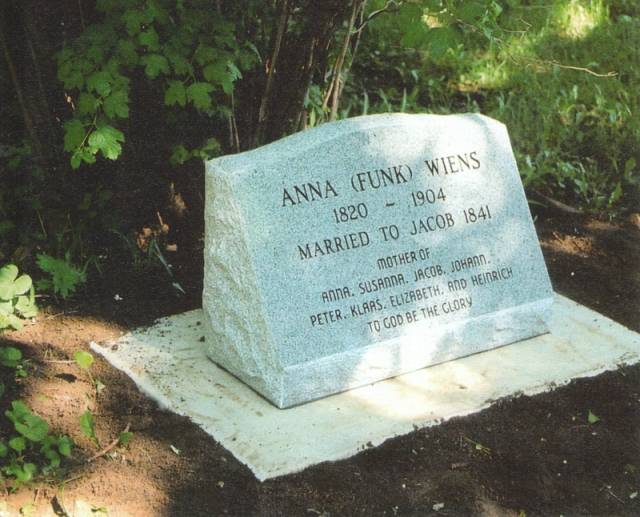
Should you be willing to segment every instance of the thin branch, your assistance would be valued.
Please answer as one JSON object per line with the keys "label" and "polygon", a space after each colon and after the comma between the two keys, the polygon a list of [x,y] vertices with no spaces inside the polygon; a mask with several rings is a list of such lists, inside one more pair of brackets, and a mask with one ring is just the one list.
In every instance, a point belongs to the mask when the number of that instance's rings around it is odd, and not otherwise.
{"label": "thin branch", "polygon": [[262,102],[260,107],[259,120],[263,122],[266,112],[267,105],[273,84],[273,78],[276,68],[277,61],[285,28],[288,22],[288,0],[282,0],[280,17],[278,23],[276,36],[271,57],[268,63],[268,73],[265,91],[263,95]]}
{"label": "thin branch", "polygon": [[[500,38],[492,38],[491,41],[495,42],[500,49],[505,52],[509,59],[516,63],[519,61],[524,61],[532,64],[536,64],[546,66],[554,66],[565,69],[585,72],[597,77],[613,77],[618,75],[618,72],[612,71],[605,74],[598,73],[588,68],[561,64],[554,60],[546,60],[518,55],[513,54],[507,49],[511,48],[511,45]],[[476,27],[458,18],[457,23],[465,27],[478,34],[485,34]],[[522,21],[528,26],[520,37],[522,38],[529,29],[532,26],[523,20]]]}
{"label": "thin branch", "polygon": [[353,0],[353,6],[347,30],[338,56],[336,60],[336,65],[334,69],[333,88],[331,100],[331,107],[329,117],[330,122],[334,120],[336,115],[339,101],[339,94],[341,90],[342,69],[352,33],[353,28],[359,11],[362,7],[363,3],[359,0]]}
{"label": "thin branch", "polygon": [[[100,457],[106,454],[116,447],[120,439],[119,435],[111,444],[93,456],[87,460],[86,459],[87,463],[91,462]],[[131,423],[127,423],[123,433],[127,433],[130,428]]]}
{"label": "thin branch", "polygon": [[236,120],[235,113],[235,108],[234,95],[235,94],[231,93],[231,105],[232,113],[229,117],[230,144],[234,148],[236,153],[240,153],[240,146]]}
{"label": "thin branch", "polygon": [[[359,33],[369,22],[378,16],[384,13],[389,12],[398,12],[399,7],[405,2],[402,1],[388,0],[383,8],[373,12],[361,23],[355,31],[355,33]],[[393,8],[389,7],[393,4]]]}
{"label": "thin branch", "polygon": [[597,77],[614,77],[618,75],[618,72],[613,71],[603,74],[598,73],[588,68],[560,64],[555,60],[544,60],[517,55],[513,55],[507,51],[503,49],[509,58],[516,62],[520,61],[547,66],[554,66],[560,68],[584,72]]}
{"label": "thin branch", "polygon": [[80,17],[82,28],[84,30],[86,29],[82,6],[82,0],[78,0],[78,5]]}
{"label": "thin branch", "polygon": [[[349,65],[344,72],[345,80],[341,82],[339,90],[338,97],[340,98],[342,97],[342,93],[348,78],[349,72],[353,65],[359,44],[362,32],[354,32],[355,40],[352,47]],[[365,9],[367,0],[362,0],[362,6],[360,10],[360,23],[362,23],[364,16],[364,9]]]}
{"label": "thin branch", "polygon": [[5,59],[7,63],[18,101],[22,112],[25,125],[29,134],[35,145],[38,156],[43,163],[43,148],[41,143],[37,136],[31,115],[30,115],[24,98],[23,93],[9,49],[4,30],[2,20],[0,20],[0,41],[3,51]]}

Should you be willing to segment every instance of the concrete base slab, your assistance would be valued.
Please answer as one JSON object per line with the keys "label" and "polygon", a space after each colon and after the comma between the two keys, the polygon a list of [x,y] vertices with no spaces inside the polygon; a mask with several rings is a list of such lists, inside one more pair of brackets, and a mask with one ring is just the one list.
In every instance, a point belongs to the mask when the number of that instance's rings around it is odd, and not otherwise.
{"label": "concrete base slab", "polygon": [[619,366],[640,361],[640,335],[566,298],[556,295],[551,333],[471,356],[427,368],[286,410],[278,409],[207,358],[201,340],[204,334],[203,313],[198,310],[159,320],[156,325],[129,333],[115,342],[101,346],[92,342],[91,347],[132,378],[143,392],[163,407],[190,418],[251,469],[259,481],[300,471],[311,465],[350,457],[367,447],[379,445],[390,437],[407,434],[415,429],[436,424],[453,417],[471,414],[489,406],[498,399],[521,394],[537,394],[568,383],[574,378],[592,376]]}

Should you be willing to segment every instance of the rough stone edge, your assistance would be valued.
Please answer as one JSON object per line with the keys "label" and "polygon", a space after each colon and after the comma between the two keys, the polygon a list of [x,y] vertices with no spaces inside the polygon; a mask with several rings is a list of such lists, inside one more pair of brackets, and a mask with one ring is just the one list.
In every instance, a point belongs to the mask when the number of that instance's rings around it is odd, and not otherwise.
{"label": "rough stone edge", "polygon": [[262,298],[257,285],[256,274],[252,264],[242,217],[233,190],[233,179],[214,173],[215,167],[210,161],[207,165],[205,180],[206,205],[205,216],[214,224],[207,224],[205,230],[203,309],[206,334],[205,350],[208,356],[215,362],[261,393],[271,393],[272,389],[280,384],[280,377],[272,365],[280,364],[272,345],[273,338],[269,328]]}

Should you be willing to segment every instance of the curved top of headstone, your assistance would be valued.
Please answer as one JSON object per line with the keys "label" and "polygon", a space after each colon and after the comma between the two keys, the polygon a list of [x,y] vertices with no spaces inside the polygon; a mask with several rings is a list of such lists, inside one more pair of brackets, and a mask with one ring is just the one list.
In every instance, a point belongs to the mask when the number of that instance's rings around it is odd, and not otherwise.
{"label": "curved top of headstone", "polygon": [[[478,113],[439,115],[435,114],[420,114],[387,113],[355,117],[321,125],[300,132],[255,149],[234,155],[226,155],[206,162],[217,169],[224,169],[226,173],[241,172],[245,171],[246,164],[255,162],[262,159],[272,159],[275,155],[285,160],[287,156],[298,154],[313,148],[322,147],[336,139],[348,139],[349,135],[358,134],[374,134],[376,129],[398,127],[412,133],[421,133],[428,135],[445,127],[451,128],[455,121],[455,125],[487,127],[488,126],[498,126],[506,129],[503,123]],[[345,151],[355,151],[355,149],[346,149]],[[443,130],[443,135],[448,132]]]}

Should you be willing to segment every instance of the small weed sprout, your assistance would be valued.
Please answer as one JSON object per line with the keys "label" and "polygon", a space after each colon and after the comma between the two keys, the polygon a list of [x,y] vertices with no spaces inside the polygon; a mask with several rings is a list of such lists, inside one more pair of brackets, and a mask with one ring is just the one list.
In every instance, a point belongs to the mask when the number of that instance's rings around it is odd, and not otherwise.
{"label": "small weed sprout", "polygon": [[76,351],[74,354],[74,358],[76,362],[80,367],[86,371],[89,377],[91,384],[95,389],[98,395],[106,386],[98,379],[94,379],[90,371],[90,368],[93,363],[94,359],[92,355],[88,352],[84,351]]}
{"label": "small weed sprout", "polygon": [[86,411],[80,418],[79,424],[82,431],[84,435],[92,440],[97,446],[99,448],[101,447],[98,439],[95,433],[95,427],[93,419],[92,411]]}

